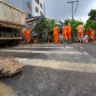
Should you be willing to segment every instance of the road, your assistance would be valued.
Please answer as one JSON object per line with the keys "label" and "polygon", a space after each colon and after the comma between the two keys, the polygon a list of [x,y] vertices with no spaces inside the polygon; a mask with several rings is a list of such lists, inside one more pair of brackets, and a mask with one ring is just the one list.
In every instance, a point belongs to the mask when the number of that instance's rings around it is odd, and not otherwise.
{"label": "road", "polygon": [[6,48],[0,49],[0,56],[12,56],[16,57],[16,61],[17,60],[25,65],[23,73],[21,73],[11,77],[2,78],[1,81],[2,83],[6,84],[7,87],[12,87],[13,91],[14,89],[14,95],[15,93],[19,96],[96,96],[96,61],[95,57],[91,56],[93,55],[87,52],[89,51],[85,51],[86,46],[90,46],[88,45],[75,44],[69,45],[60,45],[62,44],[56,45],[52,44],[46,45],[47,44],[43,45],[21,45],[16,47]]}
{"label": "road", "polygon": [[85,50],[95,58],[96,58],[96,44],[85,44],[81,45],[85,48]]}

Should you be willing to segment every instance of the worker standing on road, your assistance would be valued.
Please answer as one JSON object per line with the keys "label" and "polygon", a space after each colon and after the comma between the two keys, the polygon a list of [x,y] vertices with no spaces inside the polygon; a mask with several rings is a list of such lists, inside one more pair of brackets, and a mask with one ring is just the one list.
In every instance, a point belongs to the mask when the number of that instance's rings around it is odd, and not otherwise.
{"label": "worker standing on road", "polygon": [[59,38],[59,30],[58,26],[53,29],[54,41],[55,44],[58,44]]}
{"label": "worker standing on road", "polygon": [[91,40],[94,41],[95,41],[95,33],[93,29],[92,31]]}
{"label": "worker standing on road", "polygon": [[96,42],[96,30],[94,30],[94,38]]}
{"label": "worker standing on road", "polygon": [[72,37],[71,34],[72,29],[71,28],[70,23],[69,23],[66,28],[67,32],[67,37],[68,41],[70,41]]}
{"label": "worker standing on road", "polygon": [[78,38],[80,42],[81,43],[83,39],[84,29],[85,31],[84,25],[81,23],[77,28],[78,34]]}
{"label": "worker standing on road", "polygon": [[93,29],[88,29],[87,33],[88,37],[88,41],[91,42],[92,30]]}
{"label": "worker standing on road", "polygon": [[68,41],[67,34],[67,25],[65,23],[64,26],[62,28],[63,40],[63,44],[64,42],[64,41]]}
{"label": "worker standing on road", "polygon": [[24,29],[25,42],[26,43],[28,44],[29,43],[31,39],[31,36],[30,31],[28,26],[25,31]]}

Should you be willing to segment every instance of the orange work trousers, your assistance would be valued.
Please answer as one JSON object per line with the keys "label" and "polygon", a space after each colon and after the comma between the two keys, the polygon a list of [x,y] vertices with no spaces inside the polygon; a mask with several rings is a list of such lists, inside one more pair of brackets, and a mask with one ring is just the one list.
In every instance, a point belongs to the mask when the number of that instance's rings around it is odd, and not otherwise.
{"label": "orange work trousers", "polygon": [[64,32],[63,35],[63,39],[67,39],[66,40],[68,39],[67,34],[67,32]]}
{"label": "orange work trousers", "polygon": [[57,44],[58,44],[59,37],[58,34],[54,34],[54,43]]}
{"label": "orange work trousers", "polygon": [[67,38],[70,39],[71,39],[71,32],[67,32]]}
{"label": "orange work trousers", "polygon": [[25,35],[26,41],[29,42],[30,40],[30,35]]}
{"label": "orange work trousers", "polygon": [[83,32],[78,32],[78,38],[83,38]]}

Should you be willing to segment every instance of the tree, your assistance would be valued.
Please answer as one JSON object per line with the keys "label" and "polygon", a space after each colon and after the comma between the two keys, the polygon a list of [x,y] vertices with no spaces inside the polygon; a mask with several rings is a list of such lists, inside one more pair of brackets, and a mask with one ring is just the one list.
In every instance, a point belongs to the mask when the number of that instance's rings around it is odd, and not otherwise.
{"label": "tree", "polygon": [[47,34],[52,35],[53,35],[53,31],[52,33],[54,26],[55,28],[56,22],[54,19],[50,19],[44,18],[43,20],[36,30],[37,33],[38,31],[38,37],[41,38],[42,38],[43,35],[45,37],[49,35]]}
{"label": "tree", "polygon": [[86,30],[91,29],[89,28],[96,30],[96,10],[94,9],[92,9],[89,13],[89,15],[88,13],[89,18],[86,22],[85,26]]}
{"label": "tree", "polygon": [[88,21],[89,20],[96,21],[96,9],[92,9],[89,13],[88,15],[89,17]]}

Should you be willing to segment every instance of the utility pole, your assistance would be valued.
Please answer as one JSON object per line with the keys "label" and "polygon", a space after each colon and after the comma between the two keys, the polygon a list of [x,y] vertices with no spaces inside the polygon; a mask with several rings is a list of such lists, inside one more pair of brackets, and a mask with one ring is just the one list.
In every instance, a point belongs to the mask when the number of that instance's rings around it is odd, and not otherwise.
{"label": "utility pole", "polygon": [[74,3],[78,2],[78,0],[76,1],[70,1],[66,3],[71,3],[72,5],[72,22],[74,18],[74,9],[73,11],[74,7]]}
{"label": "utility pole", "polygon": [[[66,3],[71,3],[72,5],[72,24],[71,27],[72,25],[72,29],[73,31],[73,26],[74,14],[74,3],[78,2],[78,0],[76,1],[70,1]],[[74,33],[72,31],[71,35],[72,33],[72,42],[73,40]]]}

